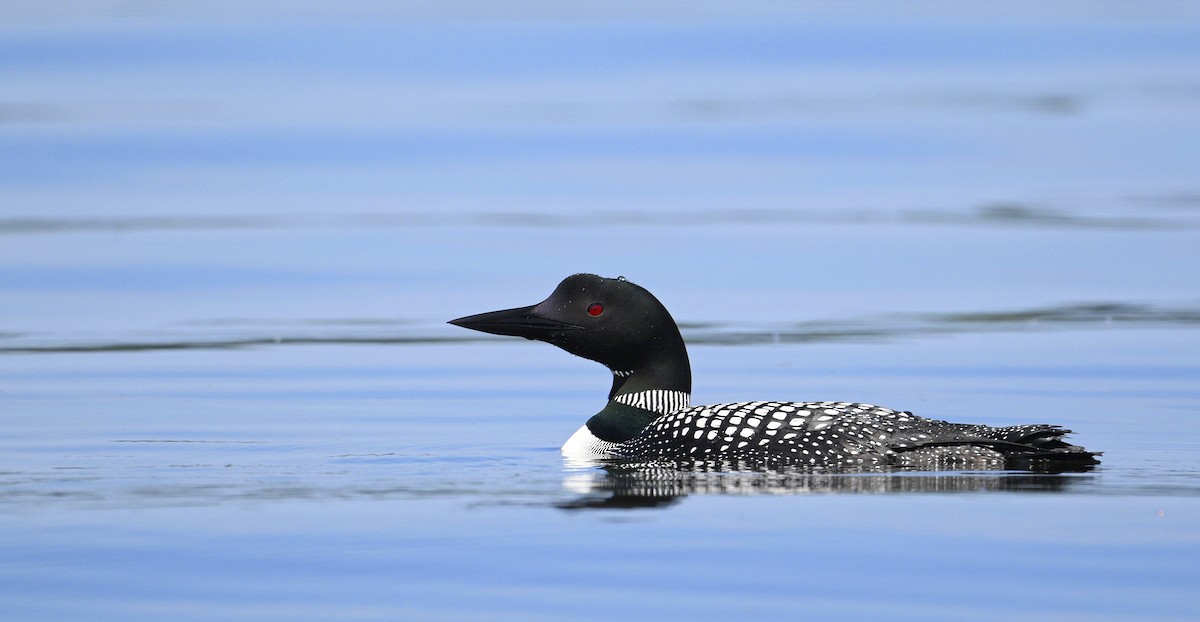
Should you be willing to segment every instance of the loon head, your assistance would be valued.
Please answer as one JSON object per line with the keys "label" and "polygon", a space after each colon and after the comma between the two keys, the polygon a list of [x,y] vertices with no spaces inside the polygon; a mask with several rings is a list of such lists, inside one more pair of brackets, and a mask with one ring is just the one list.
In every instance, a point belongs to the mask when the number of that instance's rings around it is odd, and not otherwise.
{"label": "loon head", "polygon": [[523,337],[552,344],[572,354],[601,363],[613,371],[614,381],[610,396],[652,389],[665,389],[690,393],[691,385],[690,367],[684,343],[674,320],[664,306],[647,290],[622,278],[606,278],[590,274],[577,274],[564,279],[548,298],[534,305],[467,316],[450,321],[454,325],[493,334]]}

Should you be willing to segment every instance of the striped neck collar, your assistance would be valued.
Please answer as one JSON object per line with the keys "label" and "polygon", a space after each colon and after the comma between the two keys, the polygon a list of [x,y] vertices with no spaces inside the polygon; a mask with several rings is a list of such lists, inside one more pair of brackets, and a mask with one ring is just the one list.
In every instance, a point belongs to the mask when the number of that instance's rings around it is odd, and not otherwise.
{"label": "striped neck collar", "polygon": [[612,400],[626,405],[665,415],[686,408],[690,402],[690,394],[684,391],[656,389],[612,396]]}

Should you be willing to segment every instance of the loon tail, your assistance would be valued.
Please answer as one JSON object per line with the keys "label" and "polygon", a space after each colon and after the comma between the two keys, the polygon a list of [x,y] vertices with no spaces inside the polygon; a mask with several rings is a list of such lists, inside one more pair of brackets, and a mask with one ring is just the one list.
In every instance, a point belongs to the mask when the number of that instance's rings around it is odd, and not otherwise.
{"label": "loon tail", "polygon": [[972,446],[985,447],[1001,454],[1007,469],[1050,473],[1088,470],[1099,463],[1100,452],[1093,452],[1062,439],[1072,432],[1057,425],[1036,424],[1001,427],[962,425],[905,450],[931,449],[937,447]]}
{"label": "loon tail", "polygon": [[1098,457],[1102,452],[1093,452],[1062,439],[1072,431],[1053,425],[1042,425],[1034,426],[1023,425],[996,429],[1015,437],[1014,442],[1027,448],[1006,455],[1006,462],[1011,469],[1046,471],[1058,471],[1085,470],[1099,463]]}

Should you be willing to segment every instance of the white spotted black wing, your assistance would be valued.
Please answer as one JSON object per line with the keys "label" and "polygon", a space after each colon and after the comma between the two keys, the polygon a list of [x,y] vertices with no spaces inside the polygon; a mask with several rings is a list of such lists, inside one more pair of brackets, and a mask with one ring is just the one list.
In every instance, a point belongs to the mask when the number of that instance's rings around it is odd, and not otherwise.
{"label": "white spotted black wing", "polygon": [[659,417],[632,440],[616,445],[611,452],[618,457],[642,461],[667,461],[679,464],[714,464],[755,469],[789,466],[828,468],[891,466],[928,469],[993,469],[1010,467],[1048,469],[1084,467],[1097,463],[1096,454],[1061,440],[1069,431],[1053,425],[1023,425],[1004,427],[951,423],[868,404],[841,402],[744,402],[690,407]]}
{"label": "white spotted black wing", "polygon": [[680,462],[716,460],[760,465],[863,466],[885,464],[896,451],[921,445],[933,439],[938,427],[955,425],[919,417],[909,413],[867,404],[836,402],[744,402],[690,407],[660,417],[635,438],[620,445],[616,453],[623,456]]}

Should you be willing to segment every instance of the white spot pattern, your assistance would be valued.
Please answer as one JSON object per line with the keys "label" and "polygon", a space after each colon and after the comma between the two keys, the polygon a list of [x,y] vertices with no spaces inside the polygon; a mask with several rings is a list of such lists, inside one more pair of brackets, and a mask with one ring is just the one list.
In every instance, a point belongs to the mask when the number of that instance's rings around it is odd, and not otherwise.
{"label": "white spot pattern", "polygon": [[[745,402],[690,407],[682,406],[658,418],[633,439],[612,447],[612,455],[622,458],[695,464],[698,460],[729,462],[763,468],[791,465],[820,468],[894,465],[938,469],[1005,469],[1007,454],[1033,455],[1045,447],[1067,447],[1053,451],[1092,454],[1057,440],[1069,431],[1050,425],[1028,425],[997,428],[983,425],[958,424],[915,416],[911,413],[867,404],[843,402]],[[622,397],[636,397],[635,405],[646,404],[660,408],[670,403],[671,393],[686,404],[686,394],[679,392],[649,391]],[[678,435],[680,424],[695,428],[695,434]]]}

